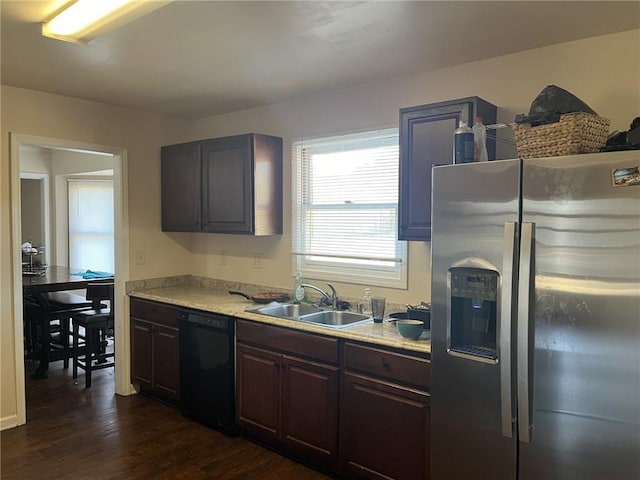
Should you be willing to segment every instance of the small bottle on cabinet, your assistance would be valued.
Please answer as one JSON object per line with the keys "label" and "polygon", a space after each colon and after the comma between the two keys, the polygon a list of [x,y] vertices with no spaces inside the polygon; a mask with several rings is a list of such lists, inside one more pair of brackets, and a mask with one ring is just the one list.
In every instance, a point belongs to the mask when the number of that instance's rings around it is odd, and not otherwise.
{"label": "small bottle on cabinet", "polygon": [[474,137],[472,129],[464,121],[460,121],[459,127],[454,132],[454,164],[466,163],[474,162]]}

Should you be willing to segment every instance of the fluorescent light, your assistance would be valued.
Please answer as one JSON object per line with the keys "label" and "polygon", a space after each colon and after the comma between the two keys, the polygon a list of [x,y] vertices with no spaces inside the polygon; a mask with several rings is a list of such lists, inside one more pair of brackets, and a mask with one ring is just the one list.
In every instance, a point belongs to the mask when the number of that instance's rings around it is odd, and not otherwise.
{"label": "fluorescent light", "polygon": [[146,0],[76,0],[52,18],[43,24],[41,33],[45,36],[75,43],[86,43],[98,36],[125,24],[166,4],[168,1]]}
{"label": "fluorescent light", "polygon": [[104,0],[100,1],[80,0],[70,6],[55,17],[46,24],[48,31],[56,35],[65,36],[70,36],[76,34],[90,25],[95,24],[98,20],[111,14],[126,4],[129,0]]}

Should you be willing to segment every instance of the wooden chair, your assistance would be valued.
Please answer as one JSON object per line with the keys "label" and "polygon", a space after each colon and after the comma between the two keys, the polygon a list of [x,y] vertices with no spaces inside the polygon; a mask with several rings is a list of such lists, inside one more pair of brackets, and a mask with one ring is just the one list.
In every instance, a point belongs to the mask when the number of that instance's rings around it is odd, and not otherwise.
{"label": "wooden chair", "polygon": [[[114,329],[114,316],[113,312],[114,300],[114,283],[96,283],[87,284],[86,299],[93,302],[94,308],[76,313],[72,317],[73,330],[72,334],[73,348],[72,352],[73,360],[73,378],[77,378],[78,367],[85,371],[85,388],[91,388],[91,374],[93,370],[114,367],[114,352],[107,352],[106,332]],[[108,302],[108,307],[101,308],[101,302]],[[84,328],[84,336],[80,334],[80,327]],[[84,348],[79,344],[84,337]]]}
{"label": "wooden chair", "polygon": [[[23,300],[23,304],[25,324],[25,353],[29,356],[34,356],[38,351],[42,355],[46,355],[50,361],[63,360],[65,369],[68,368],[71,355],[71,348],[69,339],[70,333],[70,319],[72,315],[81,311],[91,309],[94,305],[83,296],[68,292],[63,291],[59,292],[52,292],[39,296],[26,295]],[[48,341],[43,337],[48,335]],[[46,352],[41,350],[46,348]]]}
{"label": "wooden chair", "polygon": [[[59,350],[63,358],[63,368],[67,369],[69,366],[69,359],[71,356],[71,346],[69,340],[71,333],[70,324],[70,320],[73,315],[79,312],[92,309],[94,306],[93,302],[80,295],[65,291],[49,292],[47,296],[48,307],[47,312],[50,324],[50,356],[57,359],[56,350]],[[102,304],[101,309],[107,306]]]}
{"label": "wooden chair", "polygon": [[23,301],[23,318],[24,344],[25,358],[30,358],[34,356],[38,348],[38,322],[40,319],[43,311],[41,305],[33,298],[29,296],[24,296]]}

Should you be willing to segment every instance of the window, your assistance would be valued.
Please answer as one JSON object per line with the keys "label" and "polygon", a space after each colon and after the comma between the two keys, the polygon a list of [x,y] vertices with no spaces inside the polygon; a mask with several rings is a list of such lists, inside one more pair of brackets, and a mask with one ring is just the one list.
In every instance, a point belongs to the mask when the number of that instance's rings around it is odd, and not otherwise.
{"label": "window", "polygon": [[69,266],[73,269],[101,271],[112,273],[115,271],[114,264],[114,215],[113,180],[68,179],[69,208]]}
{"label": "window", "polygon": [[399,288],[406,288],[406,244],[397,240],[398,191],[399,161],[398,128],[300,141],[293,143],[293,251],[296,269],[302,271],[305,277]]}

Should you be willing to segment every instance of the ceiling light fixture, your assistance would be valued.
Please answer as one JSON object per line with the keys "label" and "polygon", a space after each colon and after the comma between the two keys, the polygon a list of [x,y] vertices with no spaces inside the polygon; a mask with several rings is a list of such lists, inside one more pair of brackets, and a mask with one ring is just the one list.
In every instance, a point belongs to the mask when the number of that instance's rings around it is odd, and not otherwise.
{"label": "ceiling light fixture", "polygon": [[150,0],[75,0],[42,25],[42,35],[60,40],[74,43],[85,44],[102,34],[119,27],[164,5],[170,1]]}

